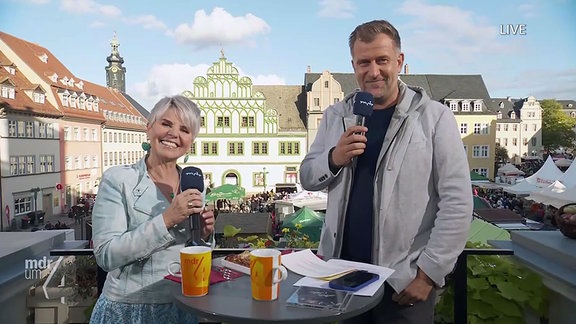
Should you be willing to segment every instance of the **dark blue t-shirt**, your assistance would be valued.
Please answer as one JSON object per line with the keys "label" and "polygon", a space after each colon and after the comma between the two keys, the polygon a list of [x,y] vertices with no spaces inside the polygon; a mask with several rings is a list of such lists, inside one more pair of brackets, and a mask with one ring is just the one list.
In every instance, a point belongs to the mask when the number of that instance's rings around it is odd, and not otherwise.
{"label": "dark blue t-shirt", "polygon": [[366,134],[367,140],[367,145],[363,154],[358,156],[346,214],[344,229],[343,242],[341,254],[342,259],[367,263],[371,263],[372,259],[371,253],[372,249],[374,181],[376,166],[386,132],[390,123],[395,107],[395,106],[385,109],[375,110],[365,123],[368,130]]}

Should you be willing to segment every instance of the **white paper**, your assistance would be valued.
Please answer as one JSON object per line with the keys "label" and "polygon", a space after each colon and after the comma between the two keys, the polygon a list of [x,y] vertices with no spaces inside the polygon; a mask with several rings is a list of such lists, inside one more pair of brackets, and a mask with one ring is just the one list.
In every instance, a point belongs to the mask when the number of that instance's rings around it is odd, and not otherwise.
{"label": "white paper", "polygon": [[354,266],[349,264],[341,264],[323,261],[314,254],[310,249],[304,250],[287,254],[281,256],[282,264],[289,270],[306,277],[319,278],[329,277],[355,270]]}
{"label": "white paper", "polygon": [[[354,295],[363,296],[373,296],[383,284],[388,277],[395,271],[389,268],[370,264],[337,259],[332,259],[326,262],[331,266],[352,268],[360,270],[364,270],[378,274],[380,279],[354,292]],[[305,286],[325,288],[330,288],[328,281],[309,277],[304,277],[295,283],[294,286]]]}

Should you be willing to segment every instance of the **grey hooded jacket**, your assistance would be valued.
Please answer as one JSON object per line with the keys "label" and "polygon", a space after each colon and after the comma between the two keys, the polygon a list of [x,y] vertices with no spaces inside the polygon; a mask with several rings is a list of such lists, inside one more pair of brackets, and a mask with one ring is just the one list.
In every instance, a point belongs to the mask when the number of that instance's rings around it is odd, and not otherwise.
{"label": "grey hooded jacket", "polygon": [[[423,89],[409,86],[399,81],[399,101],[386,134],[378,160],[374,182],[365,184],[374,186],[373,210],[374,214],[374,226],[372,231],[373,243],[372,259],[374,264],[389,267],[396,270],[387,281],[399,293],[415,278],[418,266],[440,287],[444,285],[444,277],[452,271],[458,256],[463,250],[472,218],[473,208],[472,191],[467,158],[454,115],[447,107],[430,99]],[[337,174],[332,174],[329,167],[328,155],[346,129],[355,124],[352,106],[352,93],[342,101],[326,109],[314,141],[300,168],[300,178],[303,188],[315,191],[328,189],[327,209],[318,254],[327,258],[339,258],[342,244],[343,228],[355,164],[341,168]],[[351,212],[351,217],[362,210]]]}

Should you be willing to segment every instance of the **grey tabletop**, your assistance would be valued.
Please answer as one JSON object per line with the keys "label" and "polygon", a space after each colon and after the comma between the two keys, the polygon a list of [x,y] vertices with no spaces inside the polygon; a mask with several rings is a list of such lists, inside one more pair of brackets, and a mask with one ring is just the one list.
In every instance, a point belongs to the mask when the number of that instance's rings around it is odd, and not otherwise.
{"label": "grey tabletop", "polygon": [[350,318],[365,312],[377,305],[384,293],[384,284],[373,297],[353,296],[346,310],[342,312],[327,310],[311,309],[288,306],[285,302],[296,289],[293,285],[301,276],[289,271],[287,279],[282,282],[278,300],[268,302],[252,300],[251,294],[250,277],[246,275],[236,279],[215,284],[210,286],[208,295],[201,297],[186,297],[182,295],[180,285],[174,282],[173,291],[176,305],[185,310],[195,313],[199,316],[210,320],[233,323],[326,323]]}

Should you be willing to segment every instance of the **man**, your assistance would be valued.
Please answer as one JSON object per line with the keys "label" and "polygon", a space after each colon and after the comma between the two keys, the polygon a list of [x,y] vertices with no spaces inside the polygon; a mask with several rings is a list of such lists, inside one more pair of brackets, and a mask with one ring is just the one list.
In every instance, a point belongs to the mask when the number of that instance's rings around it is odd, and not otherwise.
{"label": "man", "polygon": [[376,264],[396,270],[387,281],[383,301],[371,311],[349,322],[363,323],[433,323],[435,288],[443,286],[445,276],[452,271],[458,256],[464,248],[472,216],[472,194],[468,163],[455,119],[449,108],[430,99],[423,89],[406,85],[397,79],[404,62],[399,33],[388,21],[378,20],[359,25],[351,34],[349,41],[354,72],[361,91],[368,92],[374,96],[374,110],[364,126],[356,126],[353,111],[354,93],[325,110],[316,138],[301,165],[300,176],[303,188],[310,190],[328,189],[328,205],[318,253],[326,259],[337,258]]}

